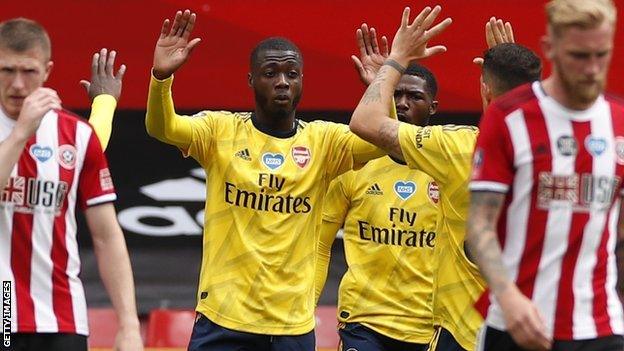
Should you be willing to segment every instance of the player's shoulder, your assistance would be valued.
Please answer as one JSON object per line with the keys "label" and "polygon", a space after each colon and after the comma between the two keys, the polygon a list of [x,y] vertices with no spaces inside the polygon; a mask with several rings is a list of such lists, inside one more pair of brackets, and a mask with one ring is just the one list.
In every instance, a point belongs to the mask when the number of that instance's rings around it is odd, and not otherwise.
{"label": "player's shoulder", "polygon": [[433,132],[447,136],[451,138],[464,137],[476,137],[479,133],[479,128],[475,126],[471,125],[463,125],[448,124],[444,125],[437,125],[424,127],[422,130],[422,134],[428,134]]}
{"label": "player's shoulder", "polygon": [[80,125],[89,129],[93,129],[86,119],[71,111],[65,109],[53,110],[57,115],[59,127],[75,126]]}
{"label": "player's shoulder", "polygon": [[622,112],[624,112],[624,98],[621,97],[613,94],[608,93],[604,96],[606,101],[610,104],[612,108],[615,108]]}
{"label": "player's shoulder", "polygon": [[534,91],[534,83],[527,83],[511,90],[493,101],[491,110],[497,110],[503,114],[508,114],[533,102],[537,101],[538,97]]}
{"label": "player's shoulder", "polygon": [[226,119],[230,119],[235,122],[242,121],[244,122],[251,119],[253,113],[249,112],[237,112],[222,110],[205,110],[194,114],[189,117],[196,118],[203,118]]}
{"label": "player's shoulder", "polygon": [[341,128],[345,128],[349,129],[347,125],[330,121],[322,120],[315,120],[307,122],[298,120],[299,122],[306,126],[308,126],[313,128],[324,129]]}
{"label": "player's shoulder", "polygon": [[300,125],[298,125],[299,130],[306,130],[309,132],[319,134],[333,134],[337,135],[350,132],[348,125],[329,121],[321,120],[315,120],[308,122],[301,121],[297,120]]}

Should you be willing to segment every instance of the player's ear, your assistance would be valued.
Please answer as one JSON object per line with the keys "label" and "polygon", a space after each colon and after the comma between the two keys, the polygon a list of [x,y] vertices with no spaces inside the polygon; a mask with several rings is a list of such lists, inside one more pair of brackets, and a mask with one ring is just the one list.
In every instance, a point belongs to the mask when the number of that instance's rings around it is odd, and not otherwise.
{"label": "player's ear", "polygon": [[47,80],[50,74],[53,67],[53,61],[48,61],[45,68],[45,76],[44,81],[48,81]]}
{"label": "player's ear", "polygon": [[552,59],[554,55],[553,50],[554,50],[553,45],[553,33],[549,33],[549,34],[542,36],[540,40],[541,47],[545,57],[550,60]]}
{"label": "player's ear", "polygon": [[434,115],[437,111],[438,107],[438,103],[439,104],[437,100],[433,100],[429,107],[429,115]]}
{"label": "player's ear", "polygon": [[248,74],[248,86],[251,87],[252,87],[253,81],[252,74],[250,71]]}

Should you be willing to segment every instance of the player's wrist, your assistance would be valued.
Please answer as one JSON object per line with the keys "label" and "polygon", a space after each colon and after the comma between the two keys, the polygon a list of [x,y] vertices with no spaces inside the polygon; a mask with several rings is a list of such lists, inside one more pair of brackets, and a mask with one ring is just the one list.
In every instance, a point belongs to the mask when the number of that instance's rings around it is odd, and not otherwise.
{"label": "player's wrist", "polygon": [[169,78],[173,75],[173,72],[171,72],[155,69],[157,68],[152,68],[152,75],[156,80],[163,81]]}
{"label": "player's wrist", "polygon": [[399,65],[404,68],[403,71],[406,69],[410,62],[410,61],[406,56],[398,54],[392,54],[392,52],[384,62],[384,66],[388,61],[393,61],[397,63]]}
{"label": "player's wrist", "polygon": [[29,132],[28,127],[21,125],[18,123],[8,137],[6,141],[11,144],[15,145],[19,147],[23,147],[32,136],[35,133],[30,131]]}
{"label": "player's wrist", "polygon": [[122,331],[129,331],[140,330],[140,323],[137,316],[128,315],[128,316],[121,317],[119,323],[119,330]]}

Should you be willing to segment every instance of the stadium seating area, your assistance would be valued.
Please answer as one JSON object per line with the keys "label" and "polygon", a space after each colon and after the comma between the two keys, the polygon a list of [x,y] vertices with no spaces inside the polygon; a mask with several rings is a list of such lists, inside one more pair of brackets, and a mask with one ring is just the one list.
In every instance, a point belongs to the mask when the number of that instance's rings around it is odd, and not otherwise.
{"label": "stadium seating area", "polygon": [[[185,350],[191,335],[192,328],[195,318],[195,312],[191,310],[156,309],[151,311],[147,317],[141,320],[141,330],[147,350]],[[88,311],[90,329],[89,346],[91,350],[109,350],[113,348],[117,326],[117,320],[113,309],[101,309],[93,308]],[[336,308],[332,306],[319,306],[316,311],[316,338],[318,350],[323,351],[336,350],[338,343],[338,337],[336,331]]]}

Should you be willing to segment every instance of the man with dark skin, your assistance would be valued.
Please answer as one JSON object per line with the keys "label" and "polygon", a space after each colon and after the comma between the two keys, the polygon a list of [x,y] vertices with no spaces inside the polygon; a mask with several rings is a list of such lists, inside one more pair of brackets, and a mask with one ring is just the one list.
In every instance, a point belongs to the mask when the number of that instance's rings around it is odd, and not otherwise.
{"label": "man with dark skin", "polygon": [[236,113],[221,111],[204,111],[194,116],[180,116],[175,113],[171,92],[172,76],[186,61],[201,39],[189,39],[197,16],[187,10],[178,12],[173,22],[165,20],[155,49],[146,120],[148,134],[179,149],[199,162],[208,175],[204,231],[203,258],[199,282],[197,311],[198,315],[189,346],[189,350],[268,350],[275,351],[314,350],[314,256],[323,200],[330,182],[333,178],[382,154],[379,149],[363,141],[348,131],[347,126],[318,121],[307,123],[296,119],[296,107],[301,97],[303,60],[299,49],[285,38],[269,38],[259,43],[251,53],[248,81],[255,94],[254,113]]}
{"label": "man with dark skin", "polygon": [[[338,303],[338,314],[341,349],[367,351],[406,350],[426,350],[433,333],[431,300],[433,284],[435,230],[439,212],[437,186],[432,178],[424,173],[410,169],[397,159],[384,157],[367,163],[361,170],[347,172],[334,180],[330,186],[324,205],[319,244],[317,248],[316,297],[318,301],[327,276],[332,244],[339,229],[344,228],[345,253],[348,269],[340,283]],[[409,124],[425,126],[436,110],[438,103],[435,99],[437,88],[435,77],[426,67],[415,64],[409,66],[399,83],[394,94],[398,119]],[[368,85],[367,68],[372,71],[374,61],[383,61],[387,55],[387,46],[383,37],[381,51],[377,48],[374,28],[369,31],[365,24],[357,32],[362,58],[354,60],[362,81]],[[398,213],[408,213],[403,218]]]}
{"label": "man with dark skin", "polygon": [[[469,126],[433,126],[424,128],[394,121],[386,116],[386,106],[391,102],[394,89],[406,67],[410,62],[444,52],[446,48],[442,46],[428,47],[427,42],[449,26],[452,21],[448,18],[435,25],[434,21],[441,11],[441,7],[425,8],[410,24],[409,17],[409,7],[405,9],[402,22],[393,41],[392,52],[367,90],[353,114],[350,125],[352,131],[364,139],[384,148],[391,156],[406,161],[409,167],[419,169],[432,176],[440,187],[440,202],[443,214],[439,230],[440,234],[436,243],[439,264],[434,293],[434,324],[439,325],[431,345],[431,350],[472,350],[476,343],[476,334],[483,320],[472,306],[485,289],[485,283],[477,270],[466,256],[464,248],[465,231],[469,200],[468,183],[474,146],[478,132],[477,128]],[[514,67],[524,71],[533,67]],[[494,93],[503,93],[498,88]]]}

